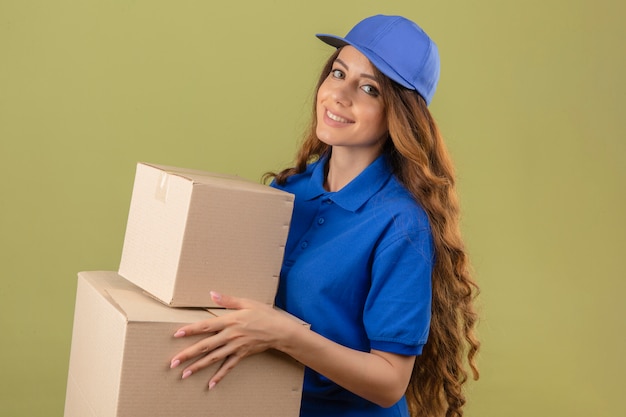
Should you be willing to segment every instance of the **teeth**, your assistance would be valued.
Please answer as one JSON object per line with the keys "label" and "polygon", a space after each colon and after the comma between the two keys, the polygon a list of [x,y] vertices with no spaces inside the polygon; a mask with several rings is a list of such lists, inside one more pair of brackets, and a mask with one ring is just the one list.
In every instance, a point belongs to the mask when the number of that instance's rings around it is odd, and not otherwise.
{"label": "teeth", "polygon": [[331,111],[327,111],[327,116],[331,119],[338,122],[345,123],[349,123],[349,120],[343,118],[330,112]]}

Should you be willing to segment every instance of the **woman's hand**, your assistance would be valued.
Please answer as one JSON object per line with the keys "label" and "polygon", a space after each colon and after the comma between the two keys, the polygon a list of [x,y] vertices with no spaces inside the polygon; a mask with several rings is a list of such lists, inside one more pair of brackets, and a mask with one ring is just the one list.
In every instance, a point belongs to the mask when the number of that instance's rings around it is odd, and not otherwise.
{"label": "woman's hand", "polygon": [[224,361],[218,370],[209,381],[210,390],[227,375],[243,358],[266,350],[275,347],[281,334],[281,326],[290,325],[285,321],[286,317],[268,305],[252,300],[222,295],[212,292],[211,295],[214,302],[223,307],[238,310],[225,315],[197,322],[178,329],[174,336],[180,338],[193,335],[204,334],[208,336],[175,355],[171,361],[170,368],[175,368],[187,361],[197,359],[183,370],[182,375],[183,379],[217,362]]}
{"label": "woman's hand", "polygon": [[170,367],[175,368],[184,362],[196,360],[183,370],[182,377],[186,378],[204,368],[223,360],[222,365],[209,381],[210,390],[220,381],[245,357],[272,348],[284,352],[306,366],[311,368],[352,392],[384,407],[389,407],[399,400],[405,392],[415,360],[415,356],[407,356],[373,350],[369,352],[357,351],[338,344],[316,333],[268,305],[255,301],[212,293],[213,300],[220,306],[238,311],[201,321],[182,327],[175,333],[174,337],[181,337],[203,334],[208,336],[173,356]]}

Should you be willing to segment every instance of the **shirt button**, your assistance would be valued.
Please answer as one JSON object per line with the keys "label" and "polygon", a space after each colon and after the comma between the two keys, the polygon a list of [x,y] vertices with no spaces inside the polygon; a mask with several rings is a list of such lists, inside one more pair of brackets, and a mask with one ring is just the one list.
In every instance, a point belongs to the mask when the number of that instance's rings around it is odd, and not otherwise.
{"label": "shirt button", "polygon": [[304,249],[306,249],[308,247],[308,243],[307,241],[303,241],[301,244],[301,248]]}
{"label": "shirt button", "polygon": [[317,222],[318,222],[319,226],[320,225],[324,224],[325,220],[323,217],[320,217]]}

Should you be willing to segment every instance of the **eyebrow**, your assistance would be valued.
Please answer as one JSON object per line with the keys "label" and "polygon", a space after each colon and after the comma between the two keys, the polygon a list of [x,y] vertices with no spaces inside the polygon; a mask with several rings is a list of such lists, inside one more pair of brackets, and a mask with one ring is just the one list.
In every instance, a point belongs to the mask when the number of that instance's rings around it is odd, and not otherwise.
{"label": "eyebrow", "polygon": [[[377,78],[373,75],[366,73],[360,73],[361,77],[367,78],[377,82],[379,82]],[[338,58],[336,58],[335,61],[343,66],[347,69],[349,70],[349,67],[345,62]]]}

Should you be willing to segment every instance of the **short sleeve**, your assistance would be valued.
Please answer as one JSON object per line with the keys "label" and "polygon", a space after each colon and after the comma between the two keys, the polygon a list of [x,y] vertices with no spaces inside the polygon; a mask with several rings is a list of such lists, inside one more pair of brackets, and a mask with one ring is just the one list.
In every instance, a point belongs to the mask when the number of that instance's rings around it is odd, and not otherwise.
{"label": "short sleeve", "polygon": [[434,254],[431,231],[423,228],[415,231],[403,231],[382,241],[373,259],[371,288],[364,309],[364,324],[373,349],[407,355],[420,355],[428,336],[430,324],[432,291],[431,280]]}

